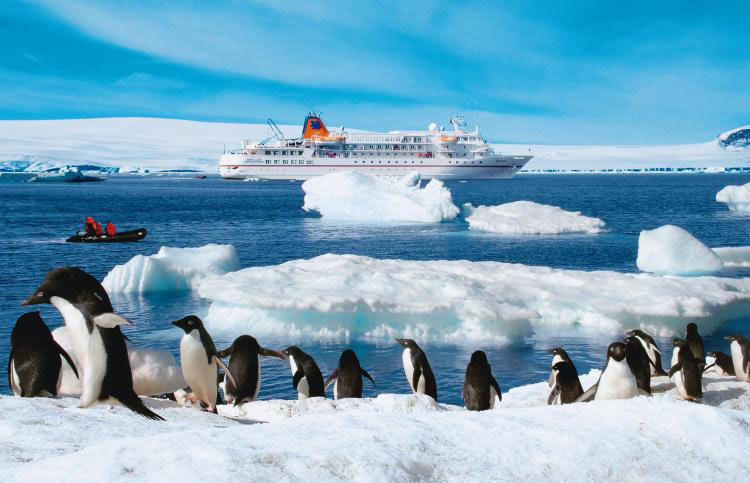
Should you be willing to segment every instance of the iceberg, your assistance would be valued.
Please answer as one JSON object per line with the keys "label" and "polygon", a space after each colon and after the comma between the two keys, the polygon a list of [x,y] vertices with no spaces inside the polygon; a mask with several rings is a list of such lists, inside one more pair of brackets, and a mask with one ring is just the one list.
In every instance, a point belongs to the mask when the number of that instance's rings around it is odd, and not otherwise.
{"label": "iceberg", "polygon": [[639,270],[664,275],[700,275],[714,272],[723,269],[722,259],[713,251],[684,229],[673,225],[665,225],[653,230],[644,230],[640,233],[638,245],[638,254],[636,263]]}
{"label": "iceberg", "polygon": [[589,234],[600,233],[605,230],[605,223],[599,218],[585,216],[578,212],[567,211],[555,206],[541,204],[523,200],[492,206],[482,206],[475,207],[469,203],[464,204],[464,218],[469,224],[470,229],[495,233],[514,235],[550,235],[568,233],[582,233]]}
{"label": "iceberg", "polygon": [[725,267],[750,267],[750,246],[743,246],[741,247],[718,247],[712,249],[721,259]]}
{"label": "iceberg", "polygon": [[420,174],[415,172],[401,178],[372,176],[358,172],[344,171],[313,178],[301,184],[305,194],[303,209],[307,211],[317,211],[326,219],[367,222],[434,223],[453,220],[460,211],[453,202],[451,193],[438,179],[432,179],[422,188]]}
{"label": "iceberg", "polygon": [[110,293],[140,293],[190,290],[197,281],[206,276],[225,273],[239,269],[239,260],[234,246],[228,245],[209,244],[198,248],[181,248],[161,247],[157,254],[148,256],[137,255],[123,265],[117,265],[107,274],[102,282],[103,287]]}
{"label": "iceberg", "polygon": [[742,185],[729,185],[720,190],[716,195],[716,201],[726,204],[731,211],[750,211],[750,183]]}
{"label": "iceberg", "polygon": [[[596,481],[657,479],[668,481],[684,480],[687,473],[695,481],[734,481],[747,470],[746,449],[750,444],[750,395],[747,384],[725,377],[706,375],[704,405],[677,400],[673,384],[663,377],[653,379],[654,397],[546,407],[547,381],[508,390],[494,410],[473,413],[457,406],[436,403],[425,395],[381,394],[374,398],[333,401],[326,399],[256,401],[236,407],[218,406],[221,416],[182,407],[171,401],[146,398],[144,403],[168,420],[160,424],[148,421],[122,407],[101,405],[86,409],[76,409],[77,399],[0,397],[0,456],[5,480],[64,481],[130,479],[183,481],[204,480],[236,480],[238,475],[252,475],[253,480],[368,481],[454,480],[467,481],[502,479],[524,481],[558,480],[563,481]],[[596,382],[599,370],[581,376],[585,388]],[[229,444],[206,444],[225,440]]]}

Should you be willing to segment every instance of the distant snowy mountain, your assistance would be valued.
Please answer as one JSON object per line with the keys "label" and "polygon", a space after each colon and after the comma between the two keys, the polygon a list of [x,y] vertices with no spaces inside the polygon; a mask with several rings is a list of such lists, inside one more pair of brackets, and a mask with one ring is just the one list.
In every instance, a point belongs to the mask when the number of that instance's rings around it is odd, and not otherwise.
{"label": "distant snowy mountain", "polygon": [[721,147],[731,149],[733,148],[746,149],[750,150],[750,125],[748,125],[725,132],[718,136],[717,142]]}

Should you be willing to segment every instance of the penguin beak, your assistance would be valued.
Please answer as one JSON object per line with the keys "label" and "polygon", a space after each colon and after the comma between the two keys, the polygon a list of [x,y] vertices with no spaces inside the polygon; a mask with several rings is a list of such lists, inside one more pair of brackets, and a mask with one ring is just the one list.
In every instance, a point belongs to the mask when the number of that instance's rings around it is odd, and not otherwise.
{"label": "penguin beak", "polygon": [[733,336],[725,336],[724,339],[730,341],[734,340],[733,339]]}
{"label": "penguin beak", "polygon": [[629,331],[625,331],[624,334],[628,336],[632,336],[634,335],[634,331],[632,330],[627,330]]}
{"label": "penguin beak", "polygon": [[22,301],[20,305],[23,306],[35,305],[49,303],[49,297],[47,297],[44,291],[38,288],[37,290],[23,301]]}
{"label": "penguin beak", "polygon": [[397,338],[395,339],[402,347],[406,348],[406,340],[401,338]]}
{"label": "penguin beak", "polygon": [[551,354],[554,354],[555,353],[555,349],[545,349],[545,351]]}

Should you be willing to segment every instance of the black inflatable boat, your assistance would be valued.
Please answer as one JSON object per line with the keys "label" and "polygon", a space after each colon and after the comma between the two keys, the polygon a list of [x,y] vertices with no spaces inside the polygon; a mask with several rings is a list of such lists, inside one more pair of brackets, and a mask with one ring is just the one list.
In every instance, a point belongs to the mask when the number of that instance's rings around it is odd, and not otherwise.
{"label": "black inflatable boat", "polygon": [[147,233],[146,228],[140,228],[135,230],[120,232],[116,233],[114,236],[77,234],[70,237],[66,240],[67,242],[82,243],[103,243],[126,242],[135,242],[144,239]]}

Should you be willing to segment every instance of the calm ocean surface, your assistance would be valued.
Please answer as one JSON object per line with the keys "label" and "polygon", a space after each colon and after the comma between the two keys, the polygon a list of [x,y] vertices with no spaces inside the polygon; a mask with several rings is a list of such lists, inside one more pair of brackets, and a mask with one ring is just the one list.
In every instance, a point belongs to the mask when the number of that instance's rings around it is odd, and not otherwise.
{"label": "calm ocean surface", "polygon": [[[226,242],[236,247],[243,267],[273,264],[330,253],[352,253],[381,258],[489,260],[588,270],[635,271],[638,232],[671,223],[685,228],[709,246],[750,245],[750,216],[730,212],[714,198],[717,191],[729,184],[749,183],[749,175],[520,175],[509,181],[447,182],[457,207],[466,202],[491,205],[522,199],[558,206],[603,219],[611,232],[600,235],[576,235],[511,237],[468,232],[464,222],[400,226],[375,226],[325,222],[316,214],[302,211],[303,195],[299,182],[232,182],[214,178],[202,180],[169,175],[160,177],[118,177],[91,184],[0,184],[0,229],[0,362],[7,364],[10,333],[17,317],[26,310],[18,304],[35,288],[49,269],[66,265],[80,266],[101,280],[114,265],[124,263],[137,254],[154,254],[162,245],[180,247]],[[603,364],[606,347],[612,338],[570,331],[554,336],[536,336],[519,345],[501,347],[434,344],[422,344],[438,380],[439,400],[460,405],[463,376],[471,351],[485,349],[502,390],[547,379],[550,359],[543,349],[560,344],[567,349],[582,374]],[[185,293],[153,296],[112,296],[113,307],[135,323],[124,331],[136,345],[168,349],[178,356],[180,332],[169,323],[192,312],[204,316],[208,303]],[[316,359],[325,377],[336,366],[341,350],[351,346],[379,386],[375,389],[366,382],[366,394],[409,391],[401,365],[401,349],[395,342],[347,341],[310,341],[281,337],[258,339],[263,346],[280,349],[295,342]],[[87,245],[63,243],[66,237],[79,229],[83,215],[92,215],[102,222],[112,218],[121,230],[146,226],[150,235],[140,243]],[[274,359],[265,359],[260,399],[295,398],[288,365]],[[706,337],[707,350],[729,350],[721,338],[729,332],[750,332],[747,319],[728,323],[720,332]],[[53,306],[39,306],[45,320],[52,329],[63,323]],[[749,269],[727,269],[719,275],[730,277],[750,277]],[[672,346],[667,339],[657,340],[668,359]],[[0,393],[9,394],[6,372],[2,370]],[[225,348],[232,340],[215,337],[218,348]]]}

